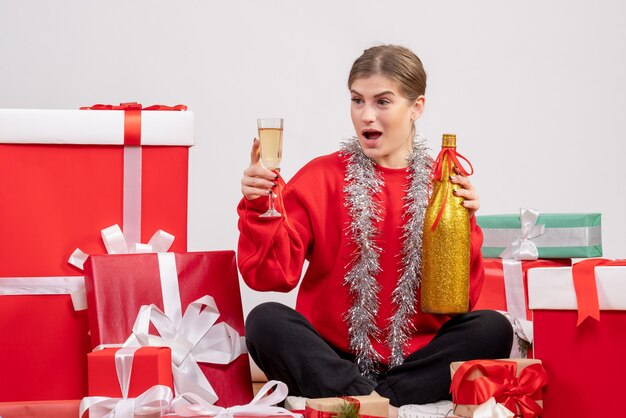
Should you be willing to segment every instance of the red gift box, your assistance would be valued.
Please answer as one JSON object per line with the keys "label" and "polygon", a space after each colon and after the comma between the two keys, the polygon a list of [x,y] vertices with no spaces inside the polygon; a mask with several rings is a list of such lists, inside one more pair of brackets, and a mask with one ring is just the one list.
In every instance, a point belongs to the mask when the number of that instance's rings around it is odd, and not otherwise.
{"label": "red gift box", "polygon": [[0,403],[0,417],[6,418],[77,418],[79,411],[79,400],[59,400],[55,401],[39,401],[17,402],[6,402]]}
{"label": "red gift box", "polygon": [[[92,254],[106,252],[99,231],[115,223],[124,224],[124,210],[134,209],[140,220],[134,230],[140,233],[141,242],[146,242],[157,229],[164,229],[176,236],[172,250],[186,251],[188,145],[193,145],[193,116],[191,112],[141,112],[135,104],[132,113],[135,124],[126,124],[126,111],[47,110],[0,109],[0,202],[11,202],[0,206],[0,230],[6,239],[0,240],[0,288],[5,278],[70,276],[79,273],[66,261],[77,246]],[[30,295],[25,292],[18,296],[0,296],[0,336],[13,343],[0,345],[0,355],[14,359],[10,364],[0,364],[0,400],[75,399],[85,396],[88,344],[87,312],[73,312],[69,295],[55,296]],[[138,184],[139,176],[133,176],[131,168],[141,175],[140,197],[124,189],[125,155],[130,148],[123,145],[129,141],[137,144],[138,138],[143,146],[134,148],[134,160],[142,165],[126,166],[126,177]],[[50,372],[56,376],[54,385],[49,384]],[[136,200],[124,208],[125,193],[128,200]]]}
{"label": "red gift box", "polygon": [[[91,329],[92,345],[123,343],[130,336],[141,306],[153,304],[165,311],[162,283],[161,258],[168,256],[174,257],[181,308],[184,313],[191,303],[208,294],[213,297],[219,312],[219,321],[227,324],[240,334],[244,333],[243,316],[234,251],[217,251],[213,252],[90,256],[85,265],[85,280]],[[246,404],[253,398],[248,355],[240,355],[227,365],[198,362],[199,367],[219,397],[217,405],[226,406]]]}
{"label": "red gift box", "polygon": [[136,204],[140,208],[141,242],[147,242],[155,230],[162,229],[176,236],[172,251],[186,251],[188,156],[188,147],[193,144],[193,116],[191,112],[165,111],[139,111],[141,144],[139,167],[125,167],[125,152],[132,148],[123,146],[129,135],[125,130],[125,114],[123,110],[102,111],[80,110],[34,110],[0,109],[0,187],[0,201],[12,203],[0,205],[0,224],[4,236],[11,238],[0,241],[0,252],[4,256],[0,268],[0,277],[76,275],[77,271],[66,263],[69,256],[77,246],[90,255],[106,253],[99,236],[102,229],[114,224],[123,225],[125,168],[129,176],[136,170],[141,175],[139,192],[141,196],[127,196],[127,200],[140,199]]}
{"label": "red gift box", "polygon": [[[132,365],[128,390],[127,398],[135,398],[155,385],[162,385],[167,386],[174,391],[171,364],[171,350],[166,347],[141,347],[133,355]],[[89,396],[103,396],[115,398],[122,397],[115,360],[115,355],[120,348],[106,348],[88,354],[88,370]]]}
{"label": "red gift box", "polygon": [[[528,269],[539,268],[571,266],[571,259],[542,259],[525,261],[496,259],[484,258],[485,278],[480,295],[473,309],[475,310],[488,309],[504,311],[510,311],[510,307],[515,301],[515,296],[521,299],[516,303],[521,304],[522,295],[526,311],[525,319],[531,320],[532,316],[530,309],[528,307],[527,276]],[[507,271],[515,269],[517,264],[521,266],[521,272],[523,283],[523,288],[519,289],[519,283],[512,283],[511,289],[513,294],[507,294],[505,272],[505,266],[508,262]]]}
{"label": "red gift box", "polygon": [[577,327],[579,299],[575,290],[572,268],[534,269],[529,272],[529,293],[535,332],[534,354],[543,361],[544,366],[550,377],[550,383],[544,395],[545,405],[544,418],[611,416],[622,409],[623,377],[626,373],[626,367],[623,362],[623,348],[626,344],[626,267],[595,267],[596,293],[584,293],[579,296],[586,298],[597,298],[601,311],[599,320],[588,318]]}
{"label": "red gift box", "polygon": [[87,392],[87,363],[86,354],[90,348],[87,312],[74,310],[70,294],[84,289],[83,277],[52,278],[0,278],[0,334],[2,338],[0,345],[0,357],[6,361],[0,362],[0,401],[61,400],[82,398]]}

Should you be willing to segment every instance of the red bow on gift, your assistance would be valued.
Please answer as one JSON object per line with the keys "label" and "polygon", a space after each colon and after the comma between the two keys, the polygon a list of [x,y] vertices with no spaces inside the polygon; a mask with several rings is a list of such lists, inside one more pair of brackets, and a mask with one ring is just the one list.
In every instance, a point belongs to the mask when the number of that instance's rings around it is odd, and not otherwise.
{"label": "red bow on gift", "polygon": [[169,106],[156,104],[145,108],[140,104],[136,102],[129,102],[127,103],[122,103],[119,105],[101,104],[97,104],[87,107],[81,107],[80,110],[124,110],[124,145],[139,146],[141,145],[141,111],[186,111],[188,106],[180,104],[175,106]]}
{"label": "red bow on gift", "polygon": [[588,259],[574,264],[572,268],[572,272],[578,308],[578,317],[577,326],[590,316],[600,321],[600,312],[597,287],[595,277],[595,266],[626,266],[626,259],[612,261],[607,259]]}
{"label": "red bow on gift", "polygon": [[[454,402],[458,404],[477,405],[484,403],[491,397],[513,412],[519,410],[524,418],[533,418],[538,416],[543,412],[536,400],[541,398],[541,388],[546,385],[548,380],[547,375],[541,364],[532,364],[521,370],[519,377],[516,377],[517,363],[513,361],[477,360],[464,362],[452,377],[451,390]],[[478,371],[481,376],[471,380],[468,376]]]}

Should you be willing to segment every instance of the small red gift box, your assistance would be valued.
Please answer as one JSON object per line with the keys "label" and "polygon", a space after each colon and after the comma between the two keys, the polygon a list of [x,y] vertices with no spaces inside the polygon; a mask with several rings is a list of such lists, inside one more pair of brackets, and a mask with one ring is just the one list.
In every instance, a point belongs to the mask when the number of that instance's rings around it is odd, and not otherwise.
{"label": "small red gift box", "polygon": [[[178,315],[185,314],[204,296],[211,295],[219,311],[219,321],[228,325],[240,335],[244,334],[243,316],[234,251],[217,251],[216,252],[139,254],[91,256],[85,264],[85,280],[91,329],[92,345],[125,343],[131,333],[141,307],[152,304],[168,313],[168,305],[173,303],[179,306]],[[216,405],[227,406],[247,404],[252,398],[252,388],[248,355],[239,355],[226,365],[204,362],[197,363],[219,398]],[[209,310],[201,308],[197,314],[201,315]]]}
{"label": "small red gift box", "polygon": [[[174,391],[171,364],[171,350],[166,347],[143,347],[134,352],[127,397],[132,399],[137,397],[155,385],[162,385],[167,386]],[[116,364],[115,356],[120,348],[106,348],[88,354],[88,370],[89,396],[104,396],[114,398],[122,397]]]}
{"label": "small red gift box", "polygon": [[[534,354],[542,359],[544,366],[550,377],[550,384],[544,394],[545,403],[544,418],[610,416],[623,409],[623,377],[626,373],[626,368],[623,364],[623,348],[626,344],[626,266],[599,266],[591,269],[591,289],[576,291],[574,269],[581,264],[598,261],[590,258],[571,267],[544,269],[534,269],[529,272],[529,286],[530,306],[533,310],[533,317],[535,333]],[[599,320],[581,317],[582,323],[577,325],[579,317],[578,309],[587,305],[586,300],[595,301],[599,310]]]}
{"label": "small red gift box", "polygon": [[465,417],[472,417],[475,409],[492,397],[518,416],[526,418],[534,418],[542,415],[542,389],[547,383],[548,378],[540,360],[532,359],[506,359],[502,360],[477,360],[451,363],[450,367],[452,378],[451,387],[452,399],[455,405],[453,413]]}

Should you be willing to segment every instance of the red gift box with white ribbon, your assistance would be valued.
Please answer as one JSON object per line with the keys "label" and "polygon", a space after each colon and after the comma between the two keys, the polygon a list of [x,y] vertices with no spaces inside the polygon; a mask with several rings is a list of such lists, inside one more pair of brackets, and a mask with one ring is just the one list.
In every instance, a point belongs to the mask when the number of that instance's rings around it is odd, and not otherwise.
{"label": "red gift box with white ribbon", "polygon": [[529,301],[533,314],[535,334],[534,351],[535,357],[540,358],[550,378],[550,382],[544,394],[544,418],[558,418],[568,416],[585,417],[610,416],[623,409],[623,377],[626,373],[623,358],[623,348],[626,342],[626,259],[615,262],[589,259],[576,263],[571,267],[530,270],[528,274]]}
{"label": "red gift box with white ribbon", "polygon": [[[193,143],[193,114],[180,107],[166,109],[161,106],[146,111],[136,104],[126,104],[107,111],[71,110],[0,109],[0,202],[0,229],[4,238],[0,242],[0,334],[4,340],[0,347],[0,358],[12,360],[0,362],[0,401],[78,399],[86,394],[86,355],[89,350],[88,324],[86,311],[75,312],[69,295],[78,289],[63,289],[68,277],[82,282],[82,274],[66,262],[77,246],[90,254],[106,253],[99,235],[100,229],[115,224],[123,225],[130,244],[147,241],[155,231],[162,228],[177,236],[172,250],[186,251],[188,150]],[[55,384],[50,384],[50,375],[55,375]],[[17,282],[25,280],[28,284],[15,286]]]}
{"label": "red gift box with white ribbon", "polygon": [[215,251],[210,252],[105,255],[90,256],[85,265],[85,283],[89,311],[92,345],[123,343],[128,346],[169,346],[172,350],[172,365],[176,393],[193,392],[220,406],[242,405],[252,400],[252,389],[248,357],[245,353],[243,314],[234,251]]}

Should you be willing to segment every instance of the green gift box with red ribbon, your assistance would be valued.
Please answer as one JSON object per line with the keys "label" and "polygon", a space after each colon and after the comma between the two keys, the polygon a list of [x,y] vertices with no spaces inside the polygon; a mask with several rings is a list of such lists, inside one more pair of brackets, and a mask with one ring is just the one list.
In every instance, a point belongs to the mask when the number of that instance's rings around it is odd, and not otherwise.
{"label": "green gift box with red ribbon", "polygon": [[626,371],[623,360],[626,339],[626,260],[589,259],[577,262],[571,267],[530,269],[528,273],[529,306],[533,312],[534,332],[534,355],[541,359],[550,377],[550,383],[544,394],[545,405],[544,418],[610,416],[623,409],[623,377]]}

